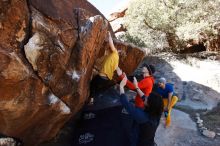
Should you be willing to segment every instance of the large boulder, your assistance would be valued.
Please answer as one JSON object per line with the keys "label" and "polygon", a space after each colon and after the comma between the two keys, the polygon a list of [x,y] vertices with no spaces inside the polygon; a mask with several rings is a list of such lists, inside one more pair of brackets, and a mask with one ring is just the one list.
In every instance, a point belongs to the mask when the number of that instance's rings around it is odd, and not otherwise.
{"label": "large boulder", "polygon": [[[102,47],[108,30],[112,31],[106,20],[98,10],[85,0],[63,0],[62,2],[58,0],[31,0],[27,2],[26,0],[6,0],[0,2],[0,10],[1,14],[0,19],[0,61],[0,96],[0,133],[12,137],[18,138],[26,145],[37,145],[43,141],[53,138],[59,131],[65,123],[81,109],[87,99],[89,92],[89,86],[95,61],[99,56],[107,47]],[[131,73],[139,63],[145,54],[137,48],[126,47],[126,43],[119,48],[124,48],[125,55],[132,59],[135,50],[139,50],[138,56],[134,57],[129,64],[125,57],[120,61],[129,66],[127,72]]]}

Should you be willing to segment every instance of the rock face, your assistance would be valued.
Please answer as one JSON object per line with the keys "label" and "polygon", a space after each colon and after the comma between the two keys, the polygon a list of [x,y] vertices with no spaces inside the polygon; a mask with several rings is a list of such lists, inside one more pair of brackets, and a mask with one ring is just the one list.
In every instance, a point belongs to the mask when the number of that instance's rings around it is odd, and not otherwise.
{"label": "rock face", "polygon": [[111,25],[116,36],[120,35],[122,33],[127,31],[127,29],[124,24],[124,18],[125,14],[128,9],[128,6],[129,0],[125,5],[118,10],[119,11],[114,12],[111,14],[110,15],[108,19]]}
{"label": "rock face", "polygon": [[213,139],[215,136],[216,135],[215,132],[207,130],[204,130],[202,134],[205,136]]}
{"label": "rock face", "polygon": [[214,29],[216,29],[217,33],[218,34],[209,36],[206,34],[202,32],[197,36],[197,39],[191,39],[187,41],[187,44],[183,50],[180,50],[180,53],[192,53],[204,51],[209,51],[220,52],[220,23],[214,25]]}
{"label": "rock face", "polygon": [[[111,30],[102,15],[98,10],[85,0],[66,0],[62,1],[56,0],[32,0],[28,1],[24,0],[15,0],[7,1],[0,2],[0,61],[0,133],[11,137],[15,137],[19,139],[26,145],[37,145],[43,141],[48,140],[55,136],[66,122],[80,110],[86,100],[88,95],[89,83],[91,79],[92,71],[96,59],[101,53],[100,49],[106,49],[103,45],[107,30]],[[138,56],[134,57],[134,62],[128,64],[124,57],[123,64],[128,65],[127,73],[132,72],[144,56],[143,52],[136,48],[126,47],[126,44],[121,44],[125,50],[127,56],[131,56],[135,50],[139,50]]]}
{"label": "rock face", "polygon": [[117,19],[125,16],[125,12],[126,12],[128,8],[126,7],[122,9],[117,12],[112,12],[114,13],[110,14],[110,18],[107,19],[111,22]]}

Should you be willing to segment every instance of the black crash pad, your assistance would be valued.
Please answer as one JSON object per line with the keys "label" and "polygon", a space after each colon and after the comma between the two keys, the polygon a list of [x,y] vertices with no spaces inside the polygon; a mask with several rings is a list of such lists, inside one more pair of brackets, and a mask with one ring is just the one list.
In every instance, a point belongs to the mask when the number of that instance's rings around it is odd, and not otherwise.
{"label": "black crash pad", "polygon": [[85,111],[83,112],[81,120],[78,127],[76,129],[74,139],[74,146],[129,146],[130,141],[129,140],[129,135],[131,128],[132,121],[130,117],[126,112],[121,106],[115,106],[117,107],[112,107],[104,109],[98,110],[91,110]]}

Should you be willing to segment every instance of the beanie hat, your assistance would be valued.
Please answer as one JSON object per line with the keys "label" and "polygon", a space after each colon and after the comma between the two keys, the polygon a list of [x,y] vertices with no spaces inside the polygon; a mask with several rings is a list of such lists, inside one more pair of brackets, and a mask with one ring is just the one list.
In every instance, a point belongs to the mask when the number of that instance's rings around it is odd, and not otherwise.
{"label": "beanie hat", "polygon": [[166,84],[166,79],[162,77],[157,81],[160,83]]}
{"label": "beanie hat", "polygon": [[150,75],[153,75],[155,72],[155,67],[153,65],[143,64],[142,67],[146,67],[148,70]]}

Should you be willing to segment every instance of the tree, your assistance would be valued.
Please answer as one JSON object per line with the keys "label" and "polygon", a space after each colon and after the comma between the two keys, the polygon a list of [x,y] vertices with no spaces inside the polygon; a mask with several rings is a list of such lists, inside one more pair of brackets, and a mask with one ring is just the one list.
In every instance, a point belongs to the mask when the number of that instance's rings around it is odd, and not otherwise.
{"label": "tree", "polygon": [[126,13],[125,20],[125,24],[128,30],[127,34],[128,33],[132,36],[140,39],[140,41],[144,42],[147,47],[152,48],[157,48],[170,47],[174,51],[181,49],[185,45],[188,40],[193,39],[197,39],[199,34],[202,32],[209,36],[213,35],[217,35],[217,31],[214,27],[216,22],[220,22],[219,10],[220,8],[220,0],[190,0],[192,1],[184,0],[131,0],[130,4]]}

